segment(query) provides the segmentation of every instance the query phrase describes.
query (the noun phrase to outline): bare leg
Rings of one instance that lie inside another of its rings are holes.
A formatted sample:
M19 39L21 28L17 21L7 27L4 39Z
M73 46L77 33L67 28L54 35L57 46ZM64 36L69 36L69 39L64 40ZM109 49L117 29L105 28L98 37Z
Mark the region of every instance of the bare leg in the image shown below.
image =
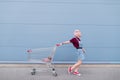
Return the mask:
M78 60L78 62L76 63L71 67L72 71L78 71L81 64L82 64L82 60Z
M78 67L77 66L75 70L74 68L74 72L78 72L79 70L80 64Z

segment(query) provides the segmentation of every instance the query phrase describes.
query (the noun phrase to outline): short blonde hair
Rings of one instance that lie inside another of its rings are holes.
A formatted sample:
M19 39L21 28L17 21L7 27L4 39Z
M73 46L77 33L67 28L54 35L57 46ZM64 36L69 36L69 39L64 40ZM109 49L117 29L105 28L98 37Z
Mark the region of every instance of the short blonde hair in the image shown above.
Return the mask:
M80 31L81 30L77 29L73 31L75 32L73 33L80 32Z
M74 36L75 36L79 35L77 34L81 32L80 31L79 29L75 29L74 32Z

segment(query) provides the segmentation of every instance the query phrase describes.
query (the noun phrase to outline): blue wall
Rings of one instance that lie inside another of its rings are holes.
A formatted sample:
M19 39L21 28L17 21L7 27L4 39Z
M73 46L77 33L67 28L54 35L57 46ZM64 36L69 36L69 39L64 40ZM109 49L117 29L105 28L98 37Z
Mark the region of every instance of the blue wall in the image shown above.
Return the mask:
M0 61L8 61L6 62L13 61L27 61L27 57L26 50L31 48L48 47L53 46L57 43L67 40L71 39L73 37L73 33L74 29L79 29L82 31L83 35L82 39L87 52L85 61L86 63L90 62L92 63L96 62L98 63L100 62L105 63L103 62L112 63L120 63L120 35L119 37L120 31L120 1L118 0L90 0L92 1L86 0L82 1L78 0L70 0L72 1L66 0L0 0ZM57 49L55 57L55 60L64 62L65 61L75 61L75 48L74 50L71 44L69 45L65 45L58 48Z

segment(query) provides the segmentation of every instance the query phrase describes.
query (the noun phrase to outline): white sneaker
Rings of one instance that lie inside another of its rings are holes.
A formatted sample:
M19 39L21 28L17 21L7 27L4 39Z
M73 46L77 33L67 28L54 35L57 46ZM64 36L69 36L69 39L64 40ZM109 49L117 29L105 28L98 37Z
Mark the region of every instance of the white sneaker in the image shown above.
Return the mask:
M80 76L82 75L78 72L73 72L74 75Z

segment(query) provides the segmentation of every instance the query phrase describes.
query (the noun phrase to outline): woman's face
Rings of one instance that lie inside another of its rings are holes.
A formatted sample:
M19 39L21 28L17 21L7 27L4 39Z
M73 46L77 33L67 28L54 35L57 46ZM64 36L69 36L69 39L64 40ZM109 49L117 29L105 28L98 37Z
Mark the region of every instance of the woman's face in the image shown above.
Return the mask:
M82 35L80 31L81 30L75 30L74 32L74 36L79 37L83 36Z

